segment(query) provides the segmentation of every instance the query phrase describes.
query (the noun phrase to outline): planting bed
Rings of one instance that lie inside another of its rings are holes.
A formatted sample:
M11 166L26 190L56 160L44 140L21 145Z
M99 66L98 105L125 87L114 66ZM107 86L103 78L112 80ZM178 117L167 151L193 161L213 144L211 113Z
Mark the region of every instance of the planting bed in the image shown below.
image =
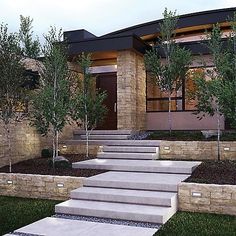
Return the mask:
M50 158L34 158L36 159L32 159L20 162L13 165L12 166L12 173L34 174L47 175L71 176L82 177L88 177L105 172L107 171L99 170L80 169L64 168L66 167L56 168L54 172L53 169L49 166L49 162ZM70 162L71 163L86 160L88 159L82 154L67 154L62 156L66 157ZM9 166L5 166L1 168L0 169L0 173L8 173L9 171ZM91 159L95 158L95 156L90 156L89 159Z

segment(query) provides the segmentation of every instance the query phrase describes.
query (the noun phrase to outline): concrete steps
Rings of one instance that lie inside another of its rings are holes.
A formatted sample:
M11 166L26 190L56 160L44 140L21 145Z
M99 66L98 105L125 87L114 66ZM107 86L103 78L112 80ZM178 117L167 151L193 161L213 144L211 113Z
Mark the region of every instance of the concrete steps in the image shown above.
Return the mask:
M82 188L76 189L71 192L71 199L101 201L123 203L143 204L148 205L166 206L170 207L174 205L172 204L176 204L177 198L177 193L171 192L150 191L146 191L126 189L122 189L94 187L84 187Z
M159 149L158 145L157 147L140 146L104 146L103 149L104 152L109 152L130 153L158 153Z
M131 135L132 131L130 130L93 130L90 134L89 139L92 140L127 140L130 135ZM82 139L80 140L85 140L86 138L86 132L83 130L75 130L73 133L73 137L75 140Z
M130 135L99 135L101 134L97 135L92 134L89 136L89 140L127 140L129 136ZM81 140L86 140L86 135L81 135L80 138L81 136Z
M98 187L109 188L126 189L143 190L158 191L173 192L177 192L179 183L189 177L189 175L179 174L154 173L149 173L127 172L111 171L94 176L88 178L84 180L84 186L89 187Z
M127 159L144 160L149 160L158 159L158 153L124 153L106 152L101 152L103 153L98 153L97 156L98 159Z
M71 199L65 202L56 205L55 209L56 213L70 214L74 215L78 215L93 216L107 218L117 219L124 220L129 220L143 222L147 222L164 224L175 212L177 210L170 207L162 207L156 206L142 205L122 203L104 202L98 201L76 200Z
M166 173L187 174L191 174L194 169L201 163L199 162L176 161L160 160L132 160L124 159L126 160L112 159L91 159L93 160L88 160L80 162L73 163L73 168L88 169L97 169L119 171L139 172L162 173Z

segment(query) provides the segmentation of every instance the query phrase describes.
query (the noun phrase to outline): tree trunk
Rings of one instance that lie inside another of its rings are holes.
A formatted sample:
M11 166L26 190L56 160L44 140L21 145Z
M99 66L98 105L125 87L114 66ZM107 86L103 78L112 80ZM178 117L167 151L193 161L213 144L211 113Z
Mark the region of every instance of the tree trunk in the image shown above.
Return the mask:
M168 119L169 133L170 137L171 136L172 130L172 126L171 111L171 94L169 91L168 102Z
M88 123L88 117L86 113L85 118L85 124L86 138L86 156L88 159L89 155L89 138Z
M55 164L56 150L56 132L54 129L53 134L53 153L52 162L53 168L53 172L55 172Z
M8 124L5 125L6 129L5 127L7 134L7 139L8 147L8 151L9 167L9 173L13 172L12 171L12 159L11 154L12 156L11 147L11 139L10 135L11 135L10 129L10 125Z
M220 115L218 107L218 104L217 107L217 158L219 162L220 160Z

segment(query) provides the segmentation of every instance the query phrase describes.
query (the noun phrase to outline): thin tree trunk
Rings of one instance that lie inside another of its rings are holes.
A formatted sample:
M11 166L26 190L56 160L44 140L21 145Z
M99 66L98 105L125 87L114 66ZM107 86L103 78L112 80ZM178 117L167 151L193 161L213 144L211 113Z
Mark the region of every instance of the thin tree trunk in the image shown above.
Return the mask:
M55 172L55 164L56 150L56 141L55 143L56 137L56 133L54 129L53 134L53 155L52 160L53 168L53 172Z
M172 130L172 126L171 111L171 94L169 91L168 102L168 119L169 133L170 137L171 136Z
M219 162L220 160L220 115L218 105L217 106L217 158Z
M56 157L58 157L59 153L59 146L58 141L59 143L58 139L59 141L59 133L60 132L56 131L56 148L55 153L56 151L55 156Z
M8 149L9 168L9 171L11 174L12 170L12 160L11 153L12 155L11 150L11 141L10 134L11 136L10 131L10 127L8 123L6 126L7 137Z
M88 159L89 155L89 138L88 123L88 117L86 113L85 118L85 124L86 138L86 156Z

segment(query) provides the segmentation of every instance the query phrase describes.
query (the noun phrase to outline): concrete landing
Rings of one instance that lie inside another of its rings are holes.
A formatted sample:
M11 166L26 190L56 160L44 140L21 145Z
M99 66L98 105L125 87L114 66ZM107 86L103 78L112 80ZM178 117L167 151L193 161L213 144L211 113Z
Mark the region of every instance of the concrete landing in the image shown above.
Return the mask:
M133 236L131 235L140 236L151 236L158 230L151 228L146 228L130 226L122 225L118 225L103 223L74 220L58 218L48 217L27 226L21 228L15 231L15 233L21 233L35 235L59 236L122 236Z
M177 192L178 184L190 176L188 175L176 174L148 173L126 172L120 172L111 171L94 176L87 178L84 182L84 186L115 188L145 190Z
M110 159L94 159L90 160L73 163L73 168L92 169L114 170L119 171L128 171L133 172L131 171L140 172L164 173L192 174L192 171L202 162L184 161L179 161L157 160L130 160Z

